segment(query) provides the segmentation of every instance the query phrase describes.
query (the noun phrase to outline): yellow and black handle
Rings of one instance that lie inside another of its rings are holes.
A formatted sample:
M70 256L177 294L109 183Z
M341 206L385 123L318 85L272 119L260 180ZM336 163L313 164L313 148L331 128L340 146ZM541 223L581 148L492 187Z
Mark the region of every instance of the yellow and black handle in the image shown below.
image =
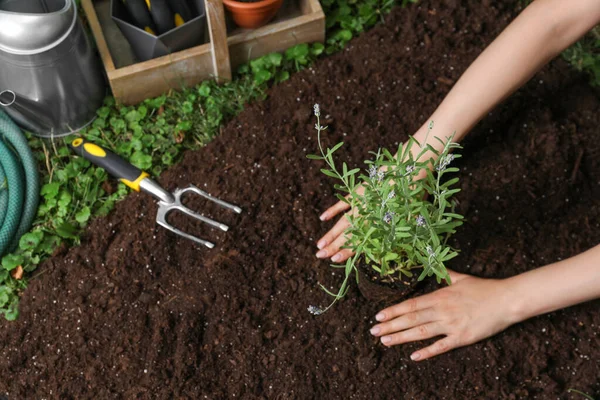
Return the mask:
M190 8L185 0L169 0L169 4L171 8L174 13L174 21L176 26L178 27L189 21L193 18L193 14Z
M149 176L149 174L139 169L112 152L82 138L78 138L72 141L71 146L74 152L107 171L111 175L119 179L129 187L136 191L140 192L140 184L142 180Z
M152 35L156 35L158 31L153 21L147 6L144 0L122 0L126 7L132 19L133 24L139 28L144 30Z
M166 1L168 0L145 0L153 20L157 27L160 35L174 28L175 28L175 22L174 15Z

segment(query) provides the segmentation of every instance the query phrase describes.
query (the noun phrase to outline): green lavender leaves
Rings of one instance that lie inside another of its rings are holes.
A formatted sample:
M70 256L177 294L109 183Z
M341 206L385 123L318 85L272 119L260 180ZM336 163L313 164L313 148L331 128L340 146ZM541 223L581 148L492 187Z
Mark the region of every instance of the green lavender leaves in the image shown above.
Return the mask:
M309 155L308 159L324 161L327 167L320 171L342 183L335 186L344 196L338 195L339 199L348 203L355 212L345 214L351 224L345 233L347 237L346 247L352 249L356 254L345 263L345 280L337 294L324 289L335 298L326 309L312 308L323 313L347 292L349 279L354 272L358 280L356 263L361 258L387 282L399 281L418 273L418 281L433 276L439 284L443 280L451 284L445 263L458 255L457 251L447 244L448 239L462 223L463 217L455 212L455 203L453 196L461 190L456 187L458 177L446 179L447 175L458 172L458 168L452 166L453 161L461 156L451 152L462 147L452 141L453 135L444 139L433 137L436 147L426 143L421 144L413 136L404 144L399 146L395 155L385 148L373 154L374 158L365 162L368 167L365 171L358 168L351 169L343 162L340 169L334 159L335 152L343 146L341 142L329 149L323 149L321 136L327 129L320 125L320 107L315 105L314 110L320 155ZM433 121L429 126L425 142L433 129Z

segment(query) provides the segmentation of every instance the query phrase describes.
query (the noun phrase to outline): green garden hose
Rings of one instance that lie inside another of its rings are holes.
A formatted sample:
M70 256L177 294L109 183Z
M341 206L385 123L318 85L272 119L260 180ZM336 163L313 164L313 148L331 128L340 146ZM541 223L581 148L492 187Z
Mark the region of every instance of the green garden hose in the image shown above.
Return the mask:
M5 254L14 250L18 244L20 237L29 230L36 215L39 201L39 180L37 164L22 132L10 118L0 109L0 257Z

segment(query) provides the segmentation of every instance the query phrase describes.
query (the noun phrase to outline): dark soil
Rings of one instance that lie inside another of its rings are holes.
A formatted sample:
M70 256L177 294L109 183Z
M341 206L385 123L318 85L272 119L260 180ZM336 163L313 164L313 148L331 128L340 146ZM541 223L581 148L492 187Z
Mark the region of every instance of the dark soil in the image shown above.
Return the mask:
M221 211L219 217L235 226L227 234L202 228L219 245L209 252L154 225L155 203L147 196L133 193L107 217L92 223L80 247L70 249L44 263L22 299L21 316L17 323L0 322L0 390L13 399L512 399L580 398L565 392L571 387L600 397L600 302L595 301L527 321L481 343L420 363L411 362L408 355L423 343L384 349L368 332L381 305L366 302L353 285L346 299L318 318L305 310L310 304L325 305L330 300L317 286L317 281L336 289L342 279L325 262L315 259L315 242L331 225L319 222L318 213L334 202L332 181L319 172L320 165L304 158L316 149L312 103L320 102L330 128L327 139L334 143L343 138L348 144L343 153L357 165L379 146L395 146L421 125L468 65L513 18L518 1L438 0L394 11L383 24L353 41L347 51L325 59L272 90L269 100L250 107L224 129L222 135L202 151L187 153L183 162L163 175L159 181L170 189L192 182L245 209L239 218ZM457 196L467 220L452 243L463 252L450 267L484 277L508 277L581 252L600 242L600 182L599 99L580 76L559 60L554 62L480 124L467 139L460 166L462 192ZM177 221L189 229L194 228L184 220Z
M401 277L396 274L383 277L369 265L365 261L363 257L358 259L356 266L359 278L358 287L361 295L371 302L388 302L401 301L407 298L426 282L424 281L418 281L420 270L415 271L411 277L403 275Z

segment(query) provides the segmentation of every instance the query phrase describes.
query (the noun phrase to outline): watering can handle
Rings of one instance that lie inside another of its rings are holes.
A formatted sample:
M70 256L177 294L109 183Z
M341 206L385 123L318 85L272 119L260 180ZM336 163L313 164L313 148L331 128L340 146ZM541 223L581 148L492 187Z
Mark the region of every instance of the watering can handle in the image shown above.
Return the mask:
M78 138L72 141L70 146L75 153L83 157L91 162L95 165L104 169L111 175L119 179L132 189L139 192L141 181L148 177L149 174L139 169L112 152L82 138Z

